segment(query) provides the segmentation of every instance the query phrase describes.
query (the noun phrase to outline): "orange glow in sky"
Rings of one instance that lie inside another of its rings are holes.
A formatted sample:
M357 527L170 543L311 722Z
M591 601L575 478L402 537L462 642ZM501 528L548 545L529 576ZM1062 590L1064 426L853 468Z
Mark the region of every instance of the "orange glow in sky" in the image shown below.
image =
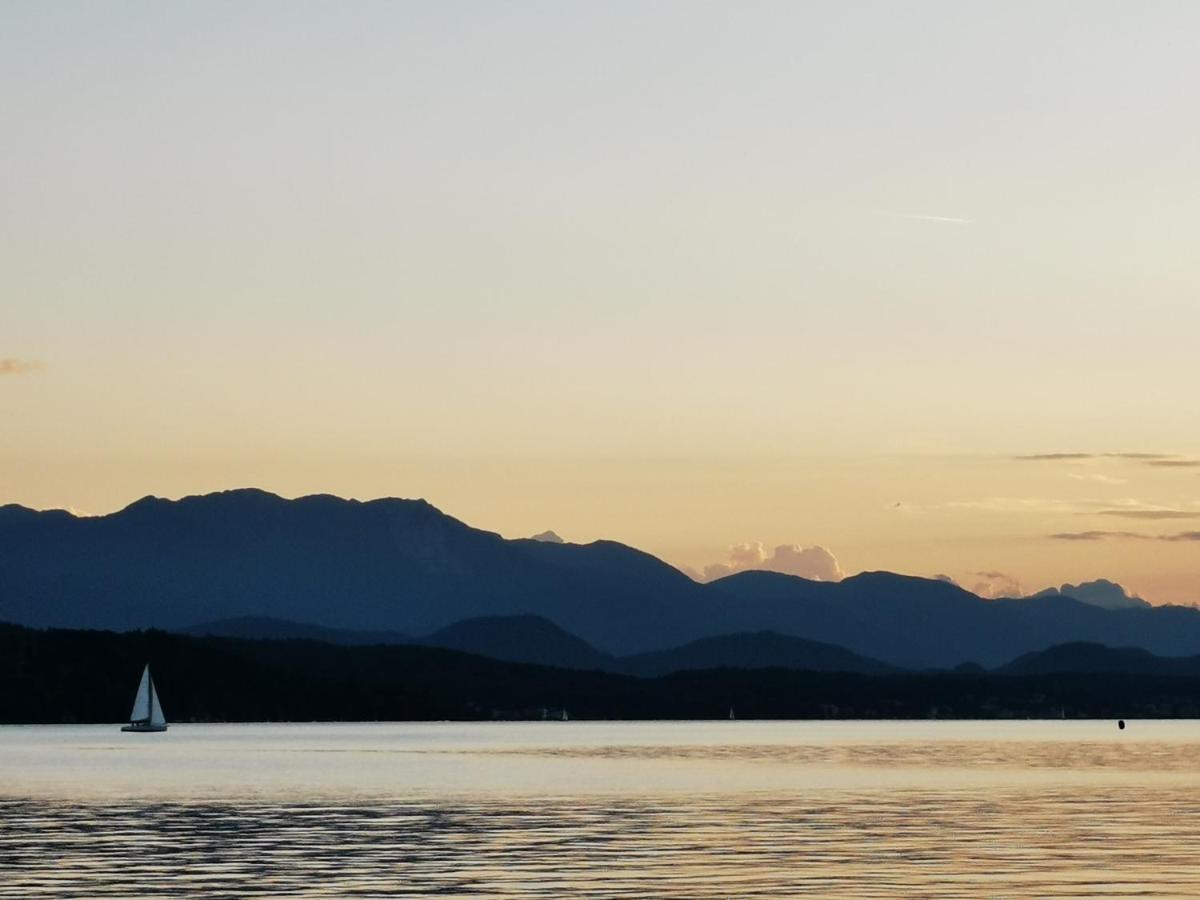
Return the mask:
M0 197L0 501L107 513L147 493L174 496L252 484L284 494L422 497L471 524L519 537L551 528L571 540L620 539L697 571L737 556L739 545L826 547L846 573L869 569L949 575L970 588L1008 581L1026 591L1105 576L1156 602L1200 601L1200 419L1196 412L1200 221L1200 122L1191 93L1200 80L1200 6L994 4L986 12L948 1L902 4L441 4L234 6L15 3L0 10L0 101L6 113Z

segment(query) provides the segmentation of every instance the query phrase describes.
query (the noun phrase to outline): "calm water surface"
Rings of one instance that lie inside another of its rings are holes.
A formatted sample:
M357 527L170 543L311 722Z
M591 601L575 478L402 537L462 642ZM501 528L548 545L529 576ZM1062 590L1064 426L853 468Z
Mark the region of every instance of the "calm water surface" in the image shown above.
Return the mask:
M0 897L211 896L593 895L706 897L808 895L827 897L1200 896L1200 866L1194 852L1200 816L1200 723L1135 721L1122 733L1113 722L563 723L294 725L174 725L166 735L124 735L113 726L0 727Z

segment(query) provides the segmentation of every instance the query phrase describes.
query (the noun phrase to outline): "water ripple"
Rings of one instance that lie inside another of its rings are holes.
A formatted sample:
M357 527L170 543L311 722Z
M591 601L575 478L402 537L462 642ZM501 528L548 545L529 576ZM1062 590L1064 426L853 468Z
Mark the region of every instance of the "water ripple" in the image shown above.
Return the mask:
M560 897L571 893L608 897L774 897L789 895L874 897L1099 896L1195 896L1200 894L1200 873L1191 856L1191 841L1200 826L1200 813L1188 797L1169 789L1116 788L1099 790L834 792L779 795L758 792L684 797L403 800L340 804L324 802L78 802L25 799L0 800L0 897L113 897L134 894L179 897L386 897L427 895Z
M927 741L923 742L881 742L854 744L669 745L553 746L494 749L489 753L567 758L640 759L765 762L807 766L844 766L866 768L978 768L1063 769L1075 771L1112 769L1128 772L1193 772L1200 769L1200 743L1147 743L1011 741L989 743L977 741Z

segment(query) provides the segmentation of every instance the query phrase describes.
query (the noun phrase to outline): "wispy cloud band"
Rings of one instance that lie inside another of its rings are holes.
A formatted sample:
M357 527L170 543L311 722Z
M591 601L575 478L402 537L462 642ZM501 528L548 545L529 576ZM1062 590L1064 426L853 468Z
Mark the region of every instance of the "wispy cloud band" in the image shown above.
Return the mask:
M1200 519L1200 512L1194 511L1170 509L1105 509L1097 511L1096 515L1111 517L1141 520L1173 520Z
M1174 454L1138 452L1115 452L1099 453L1077 452L1052 452L1048 453L1024 454L1013 457L1019 461L1072 461L1102 459L1120 459L1146 462L1156 465L1166 465L1175 464L1171 461L1179 458Z
M1134 452L1117 452L1099 453L1077 452L1049 452L1017 455L1012 459L1025 462L1083 462L1109 460L1128 461L1155 467L1172 468L1200 468L1200 459L1168 453Z
M1200 531L1189 531L1160 535L1145 534L1137 532L1121 531L1092 530L1077 532L1065 532L1048 535L1051 539L1069 541L1139 540L1150 541L1183 542L1200 541Z

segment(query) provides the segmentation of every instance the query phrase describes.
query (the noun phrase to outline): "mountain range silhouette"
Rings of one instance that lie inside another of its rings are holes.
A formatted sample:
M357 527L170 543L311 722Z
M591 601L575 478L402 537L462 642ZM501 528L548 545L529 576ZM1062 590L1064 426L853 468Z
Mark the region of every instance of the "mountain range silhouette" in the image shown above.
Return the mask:
M285 621L296 627L357 633L364 644L386 631L394 638L439 633L469 649L469 629L450 627L480 617L537 617L577 638L601 658L659 653L708 639L773 633L755 644L754 654L779 637L818 642L892 667L947 667L970 662L991 668L1057 644L1083 642L1137 648L1170 658L1200 654L1200 611L1187 607L1101 608L1058 592L1026 599L986 600L945 581L876 571L834 582L817 582L770 572L746 571L703 585L648 553L611 541L577 544L528 539L511 540L469 526L421 500L382 499L364 502L320 495L289 500L261 490L243 489L169 501L148 496L111 515L84 518L59 510L41 512L14 505L0 507L0 620L33 627L184 630L221 620ZM543 644L545 633L519 628L504 638L492 622L490 643Z

